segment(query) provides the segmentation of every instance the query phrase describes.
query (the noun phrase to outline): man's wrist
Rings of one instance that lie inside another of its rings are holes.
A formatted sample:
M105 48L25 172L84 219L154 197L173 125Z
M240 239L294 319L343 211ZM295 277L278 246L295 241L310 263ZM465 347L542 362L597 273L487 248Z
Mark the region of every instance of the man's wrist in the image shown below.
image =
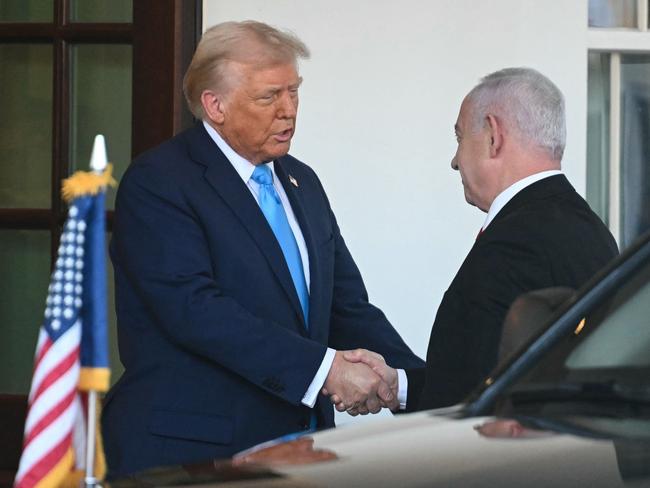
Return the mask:
M316 402L319 393L323 387L330 371L336 352L334 349L328 348L326 352L319 368L317 371L302 400L302 404L311 408L313 408Z

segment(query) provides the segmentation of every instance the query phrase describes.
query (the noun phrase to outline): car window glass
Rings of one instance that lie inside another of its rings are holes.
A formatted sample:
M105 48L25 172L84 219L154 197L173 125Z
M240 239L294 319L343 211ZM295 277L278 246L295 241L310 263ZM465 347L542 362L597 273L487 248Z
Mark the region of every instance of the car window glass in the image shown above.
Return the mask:
M568 356L564 365L570 370L600 368L633 367L650 366L650 266L646 266L635 278L618 292L610 309L596 329L587 335ZM589 332L590 325L590 317L586 317L582 330L575 329L577 333Z

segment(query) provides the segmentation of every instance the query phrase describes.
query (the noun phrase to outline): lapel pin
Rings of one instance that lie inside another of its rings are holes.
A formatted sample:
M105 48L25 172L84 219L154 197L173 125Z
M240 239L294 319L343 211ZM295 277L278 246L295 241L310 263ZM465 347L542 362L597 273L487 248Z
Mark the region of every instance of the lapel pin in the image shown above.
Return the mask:
M289 181L296 187L298 187L299 186L297 180L291 175L289 175Z

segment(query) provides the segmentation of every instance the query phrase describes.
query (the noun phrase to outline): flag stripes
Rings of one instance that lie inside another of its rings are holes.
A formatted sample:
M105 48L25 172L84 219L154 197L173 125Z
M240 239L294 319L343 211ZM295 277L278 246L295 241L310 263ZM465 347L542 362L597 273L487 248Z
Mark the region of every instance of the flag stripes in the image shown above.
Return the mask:
M79 415L79 404L75 400L80 366L79 361L79 351L81 336L81 322L77 321L54 342L45 334L45 339L39 338L39 345L36 354L36 364L29 399L29 408L26 421L22 455L18 472L16 476L15 485L24 488L34 487L49 472L65 459L66 454L72 447L72 436L75 420Z

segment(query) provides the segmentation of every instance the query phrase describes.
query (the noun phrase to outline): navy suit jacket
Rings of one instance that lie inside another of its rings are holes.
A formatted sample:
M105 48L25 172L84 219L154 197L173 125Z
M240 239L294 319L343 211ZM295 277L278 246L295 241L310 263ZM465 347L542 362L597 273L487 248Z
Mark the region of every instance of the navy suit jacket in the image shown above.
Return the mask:
M616 242L604 224L575 191L564 175L555 175L538 181L520 191L501 210L476 241L443 298L434 321L428 348L426 369L407 370L408 386L407 410L428 409L451 405L459 402L486 378L496 365L502 325L509 307L518 296L529 291L556 286L578 288L582 285L618 253Z
M200 124L134 160L123 177L118 192L110 252L115 272L118 345L125 372L107 396L103 417L103 432L110 475L117 476L158 465L183 463L227 456L260 442L308 428L311 410L300 403L323 359L327 346L340 350L361 347L380 352L393 367L422 367L423 362L412 353L379 309L369 303L363 281L341 235L325 193L314 171L289 155L275 161L275 171L286 192L305 239L309 254L310 278L309 325L306 329L298 298L279 244L248 187ZM320 395L315 408L320 429L334 426L333 409L328 399ZM297 187L289 182L289 175L297 181Z

